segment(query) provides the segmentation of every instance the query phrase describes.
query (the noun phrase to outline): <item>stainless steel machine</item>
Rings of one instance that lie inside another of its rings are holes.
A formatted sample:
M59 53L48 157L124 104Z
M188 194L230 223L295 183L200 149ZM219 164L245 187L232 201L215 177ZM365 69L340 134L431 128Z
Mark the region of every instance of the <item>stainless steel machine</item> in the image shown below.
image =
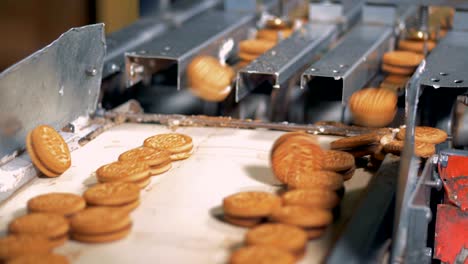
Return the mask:
M416 32L422 39L435 38L439 44L427 56L399 95L399 111L391 127L406 125L408 131L404 150L400 158L389 155L370 181L351 215L328 248L325 257L318 262L331 263L431 263L438 259L445 263L467 263L467 242L448 259L444 253L443 241L437 240L436 220L446 219L436 211L440 204L451 204L462 215L466 213L463 201L450 203L447 194L451 188L444 175L449 158L468 156L468 2L459 0L402 0L282 1L227 0L179 1L164 4L157 16L143 18L123 30L104 37L102 23L69 30L53 43L0 74L0 202L6 203L19 189L35 177L36 172L24 157L24 138L28 130L43 122L62 130L72 149L76 149L106 129L122 123L157 123L173 127L196 126L244 128L263 128L282 131L305 130L315 134L347 136L368 132L368 128L313 124L318 121L331 121L352 124L347 102L352 93L362 88L376 86L385 77L380 69L383 53L394 49L398 40ZM234 67L239 61L237 54L239 41L250 37L272 19L294 24L296 30L288 39L280 36L277 45L246 66L238 69L232 92L225 101L218 103L206 102L193 95L187 88L186 67L197 54L221 57ZM437 154L423 162L414 156L414 128L417 124L441 128L449 133L449 140L439 147ZM451 7L454 13L445 36L439 36L439 29L429 25L430 8L435 6ZM457 191L465 195L468 183L460 182ZM467 176L466 170L456 177Z

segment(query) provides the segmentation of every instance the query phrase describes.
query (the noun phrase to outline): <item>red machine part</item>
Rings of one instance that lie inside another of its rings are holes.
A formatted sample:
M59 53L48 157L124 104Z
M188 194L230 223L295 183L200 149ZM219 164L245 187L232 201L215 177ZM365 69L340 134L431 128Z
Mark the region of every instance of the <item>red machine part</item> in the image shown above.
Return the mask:
M446 192L445 197L445 204L439 204L437 208L436 228L435 233L434 257L444 263L461 263L468 264L468 156L452 154L444 157L444 160L439 162L438 170L440 177L443 181L444 188Z

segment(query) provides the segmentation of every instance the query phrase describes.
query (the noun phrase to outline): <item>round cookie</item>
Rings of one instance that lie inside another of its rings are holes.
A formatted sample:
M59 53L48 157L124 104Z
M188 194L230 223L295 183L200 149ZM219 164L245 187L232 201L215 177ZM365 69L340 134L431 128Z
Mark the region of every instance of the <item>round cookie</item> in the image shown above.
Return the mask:
M172 161L176 161L183 160L188 158L193 154L193 150L189 150L191 151L177 153L175 154L170 155L170 157Z
M132 224L128 214L122 211L111 208L101 207L95 207L93 208L89 208L77 213L72 217L70 222L71 228L73 234L84 234L89 235L106 234L125 229Z
M59 238L67 234L69 230L69 226L68 221L64 216L56 214L46 213L32 213L17 218L10 222L8 229L10 233L15 234L34 235L38 235L43 236L50 239L54 239Z
M265 192L253 191L248 192L242 192L231 195L223 199L223 209L225 214L236 217L264 217L268 216L276 209L281 206L281 199L277 196L273 194Z
M169 171L172 167L172 163L170 162L156 166L151 167L150 170L150 176L155 176L163 173ZM171 160L173 160L172 157L173 155L177 155L179 154L175 154L171 155Z
M38 254L40 253L37 253L33 254L28 254L16 257L7 261L6 264L67 264L69 263L68 259L64 256L56 254L50 253L46 253Z
M318 208L331 209L337 206L340 200L336 192L324 189L320 189L300 189L290 190L284 193L281 198L284 205L294 205L306 207Z
M140 163L127 161L127 162L118 161L112 163L101 166L96 172L97 178L100 182L106 182L121 181L130 182L142 180L147 178L150 174L150 169L148 163Z
M365 134L356 136L348 137L341 138L330 143L330 148L333 149L343 149L354 148L379 143L380 139L379 135L375 133L368 133L370 134Z
M353 155L343 151L333 150L329 150L324 152L324 156L323 169L325 170L329 170L337 172L348 170L355 166L355 160L353 156Z
M31 212L39 212L60 214L65 216L69 216L79 211L83 210L86 206L86 202L82 197L75 194L69 193L49 193L47 194L40 195L30 199L27 204L28 210Z
M136 184L127 182L109 182L95 185L84 192L83 196L87 203L91 205L113 206L117 206L125 204L130 203L139 199L140 195L140 188Z
M332 222L333 218L331 211L326 209L314 208L310 208L299 206L284 206L274 211L270 218L271 220L282 223L287 224L293 225L306 228L315 227L324 227Z
M5 260L10 259L24 255L29 254L43 253L47 253L51 251L53 247L52 246L48 239L42 236L32 235L9 235L4 237L0 238L0 260Z
M385 65L401 67L415 67L419 65L424 58L424 56L420 54L412 52L406 51L391 51L393 52L388 52L384 54L383 58L383 62Z
M261 55L255 54L254 54L243 52L239 52L238 56L239 56L240 59L246 61L250 62L258 58Z
M349 99L348 104L355 124L368 127L382 127L391 123L396 115L398 96L394 91L388 89L376 88L365 88L353 93Z
M387 83L395 84L399 85L406 84L406 83L409 79L410 78L406 76L396 75L391 74L386 77L385 78L382 82Z
M400 50L415 52L419 53L423 53L424 49L424 41L408 40L400 40L398 46ZM431 51L435 48L436 44L434 41L428 39L427 44L427 51Z
M271 152L272 153L274 152L276 148L282 144L290 139L295 138L299 138L303 139L310 140L311 143L318 145L319 143L317 137L314 135L309 134L304 132L298 132L289 132L285 133L275 140L275 141L272 147Z
M256 227L249 230L246 234L245 240L247 245L260 245L271 246L285 250L294 254L297 254L304 250L307 242L307 234L301 229L297 227L289 225L278 223L267 223Z
M435 154L435 145L430 143L415 141L414 152L415 155L419 157L427 158ZM400 155L404 148L404 141L395 140L383 146L383 150L387 153L391 153L393 154Z
M262 220L262 218L256 217L258 218L251 217L253 218L245 218L235 217L225 214L224 213L223 218L224 220L229 223L237 226L249 228L253 227L259 224Z
M256 246L249 246L240 248L233 252L229 260L229 264L256 264L260 263L277 264L295 264L296 258L291 253L279 249L274 247L264 246L254 245Z
M67 144L57 131L53 128L45 125L41 125L32 130L31 135L31 139L34 150L41 163L51 171L60 174L67 170L71 165L71 159L69 149Z
M26 138L26 148L32 162L37 168L38 170L48 177L58 177L61 173L57 173L50 170L44 165L42 163L38 157L34 149L32 142L31 136L31 132L29 132Z
M408 76L412 75L416 68L410 67L395 66L386 64L382 64L382 71L392 74L399 75Z
M95 234L91 234L72 233L72 237L73 239L81 242L90 243L102 243L116 241L124 238L128 236L131 230L131 224L129 224L129 225L120 230L115 231L111 233Z
M150 177L146 178L145 178L141 180L136 181L132 182L137 185L140 189L143 189L148 186L151 182L151 181Z
M415 141L417 141L434 144L439 144L443 142L447 139L447 133L443 130L431 127L423 126L419 126L415 127ZM400 140L405 140L406 128L401 128L398 133L397 132L396 138Z
M257 54L261 54L269 50L275 46L276 42L262 39L248 39L239 42L239 47L240 53Z
M173 154L190 151L193 147L192 138L186 135L177 133L170 133L168 134L161 134L157 135L147 138L144 142L144 146L159 149L163 149L167 150Z
M317 188L326 188L324 189L335 191L339 189L343 186L343 176L335 172L322 170L317 171L310 171L306 174L299 174L294 177L290 177L288 180L288 187L292 189Z
M135 148L125 152L120 155L119 156L118 160L121 161L144 162L146 162L151 166L155 166L166 163L171 161L170 154L167 150L151 148L142 146L142 147Z

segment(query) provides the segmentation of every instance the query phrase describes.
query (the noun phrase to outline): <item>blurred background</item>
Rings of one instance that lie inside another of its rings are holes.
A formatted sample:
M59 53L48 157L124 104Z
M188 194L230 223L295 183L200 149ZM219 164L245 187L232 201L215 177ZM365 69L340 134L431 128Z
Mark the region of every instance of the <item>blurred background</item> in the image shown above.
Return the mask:
M48 44L54 40L62 33L73 27L99 22L104 22L106 25L106 33L110 33L118 30L132 23L140 17L150 15L158 9L158 5L167 1L151 0L70 0L65 1L61 0L0 0L0 33L2 37L0 43L0 72L25 57Z

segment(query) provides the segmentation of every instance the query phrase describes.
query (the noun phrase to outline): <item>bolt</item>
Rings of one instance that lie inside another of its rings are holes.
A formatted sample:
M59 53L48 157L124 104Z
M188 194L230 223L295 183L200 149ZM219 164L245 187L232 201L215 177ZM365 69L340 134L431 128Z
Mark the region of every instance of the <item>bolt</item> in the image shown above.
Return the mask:
M93 68L88 69L86 70L86 74L89 76L96 76L97 74L97 69Z

